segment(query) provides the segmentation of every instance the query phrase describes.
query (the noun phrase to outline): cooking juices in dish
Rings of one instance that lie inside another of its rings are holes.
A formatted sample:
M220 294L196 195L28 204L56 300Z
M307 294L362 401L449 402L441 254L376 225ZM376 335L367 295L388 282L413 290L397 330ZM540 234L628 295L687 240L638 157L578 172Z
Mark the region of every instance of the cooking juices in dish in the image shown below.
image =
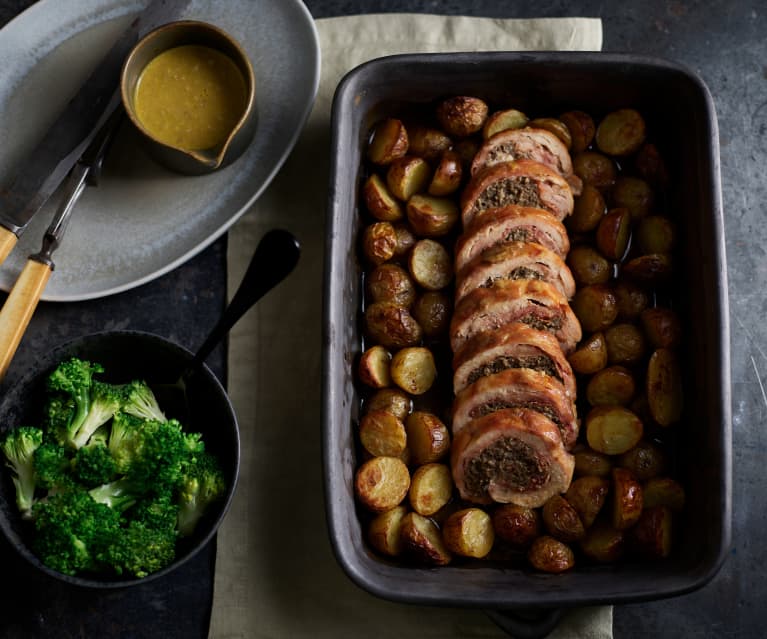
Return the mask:
M241 71L229 57L214 48L198 45L183 45L165 51L150 61L139 77L134 98L136 115L146 130L160 142L187 151L204 150L217 147L225 141L244 113L247 105L247 86Z
M678 355L681 325L669 290L675 227L663 204L669 178L640 112L626 107L597 118L578 110L532 120L516 109L491 109L479 97L457 96L426 106L412 106L375 124L369 140L360 207L369 217L359 237L365 266L364 350L358 362L358 378L365 388L358 436L362 457L354 487L371 546L381 553L433 565L448 565L456 556L524 562L544 572L563 572L582 562L611 562L627 557L665 558L671 552L672 524L684 504L684 488L672 478L674 426L681 418L682 400Z

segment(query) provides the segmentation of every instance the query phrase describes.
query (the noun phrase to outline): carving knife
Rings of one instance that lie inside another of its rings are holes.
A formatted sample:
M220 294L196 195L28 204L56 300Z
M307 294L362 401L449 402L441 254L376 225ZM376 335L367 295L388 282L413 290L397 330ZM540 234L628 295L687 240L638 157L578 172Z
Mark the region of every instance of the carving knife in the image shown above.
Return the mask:
M165 23L178 19L191 0L152 0L144 10L136 16L46 133L41 142L30 153L7 184L0 189L0 265L5 260L33 216L42 207L75 165L98 131L120 102L119 79L123 61L135 43L148 32Z

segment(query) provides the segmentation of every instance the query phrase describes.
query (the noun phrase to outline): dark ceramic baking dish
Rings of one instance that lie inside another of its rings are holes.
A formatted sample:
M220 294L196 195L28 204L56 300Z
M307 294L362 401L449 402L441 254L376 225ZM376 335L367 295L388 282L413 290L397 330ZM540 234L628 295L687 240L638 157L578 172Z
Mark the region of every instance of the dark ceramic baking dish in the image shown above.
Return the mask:
M323 389L323 446L329 532L338 561L355 584L380 597L401 602L500 609L550 608L659 599L692 591L706 584L718 571L730 543L731 497L731 420L728 305L720 179L718 129L712 99L704 83L689 70L669 62L642 57L595 53L469 53L396 56L374 60L351 71L340 84L333 103L331 165L325 283ZM451 95L476 95L495 105L518 108L529 114L554 116L568 109L582 109L596 116L629 105L643 113L672 175L668 206L678 225L679 242L674 285L686 329L686 346L683 352L686 402L683 423L676 425L680 451L676 473L688 491L684 515L675 521L677 538L673 557L659 562L628 562L609 566L579 566L567 574L549 575L487 562L427 569L381 558L367 546L352 487L357 464L354 435L360 409L360 397L354 376L354 365L361 350L361 266L358 261L357 238L362 223L357 201L365 146L372 123L413 103L425 103Z

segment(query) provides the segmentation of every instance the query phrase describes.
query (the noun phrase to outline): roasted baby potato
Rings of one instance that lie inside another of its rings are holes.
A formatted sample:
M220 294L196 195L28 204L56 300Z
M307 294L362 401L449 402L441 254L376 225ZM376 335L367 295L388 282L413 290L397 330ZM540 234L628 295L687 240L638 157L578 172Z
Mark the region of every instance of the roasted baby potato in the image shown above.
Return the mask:
M616 365L601 370L594 374L589 380L586 387L586 398L591 406L625 406L629 404L635 393L636 385L633 374L625 367Z
M373 388L383 388L391 385L390 369L391 355L382 345L376 345L366 350L361 356L358 368L359 379L365 384Z
M629 280L623 278L617 280L612 289L615 296L618 309L618 319L623 320L630 320L635 319L648 307L649 301L649 297L647 292L644 288Z
M448 466L440 463L428 463L417 468L412 477L409 493L409 498L412 508L418 513L425 516L433 515L449 502L452 496L453 484L451 472Z
M528 121L528 117L521 111L514 109L508 109L497 111L490 115L485 123L482 134L485 140L502 131L521 128L527 125Z
M616 180L617 170L614 163L611 159L599 152L587 150L577 154L573 158L573 167L574 173L580 177L585 184L590 184L600 190L604 191L610 188Z
M422 237L437 237L445 235L454 228L459 219L459 207L453 199L437 197L426 195L413 195L408 201L406 206L407 218L415 234Z
M385 183L378 174L372 174L366 181L363 187L362 194L363 200L367 209L373 217L381 221L391 222L403 219L404 213L402 206L389 191Z
M453 275L453 264L451 256L442 244L434 240L428 239L418 240L412 250L408 262L409 270L416 283L428 290L439 290L444 288L451 282Z
M646 440L642 440L635 446L620 456L617 461L618 465L631 471L638 480L642 481L646 481L658 476L665 471L666 463L665 456L659 448L651 442Z
M405 420L412 410L412 398L399 388L382 388L374 393L364 404L365 412L369 412L375 410L385 410L391 413L401 420Z
M434 414L423 411L413 411L404 422L408 443L408 447L411 452L411 460L414 465L421 465L436 462L445 457L450 448L450 435L447 426Z
M535 118L528 123L528 126L532 128L537 128L546 130L555 135L565 146L570 151L572 144L572 139L570 131L565 123L555 118Z
M611 483L606 477L592 476L578 477L572 481L564 496L564 498L577 513L584 528L588 529L594 522L605 503Z
M371 546L383 554L390 556L397 556L402 553L403 547L401 533L401 527L402 521L408 510L403 504L379 514L371 520L368 529L368 540Z
M680 343L681 339L682 328L680 319L677 313L671 309L660 307L654 307L643 310L640 316L641 323L648 341L655 348L674 348Z
M407 201L410 197L419 192L425 191L431 176L431 169L425 159L415 156L409 155L394 160L389 166L386 176L386 182L391 194L403 201Z
M593 118L588 114L582 111L577 110L573 110L562 114L559 119L566 125L570 133L572 142L570 150L573 153L578 153L587 149L592 143L595 133L596 128Z
M643 179L633 176L620 176L615 182L611 190L610 197L613 206L617 208L625 208L629 210L633 221L640 220L649 214L653 207L655 199L654 192L650 185Z
M446 335L450 324L452 304L450 296L443 290L437 291L426 291L417 297L411 309L411 313L422 328L425 338L440 338Z
M639 442L643 433L643 425L641 421L633 412L626 408L618 406L597 406L590 411L586 417L586 435L589 446L596 451L609 455L616 455L621 454L629 450Z
M411 315L407 309L390 302L375 302L367 307L365 311L365 325L367 333L372 341L389 349L397 349L415 345L419 343L422 337L422 329Z
M403 548L415 561L429 565L448 565L452 559L452 555L445 545L440 531L434 522L427 518L414 512L410 512L404 516L401 525L401 536Z
M437 105L436 116L440 125L448 135L459 138L466 137L481 130L488 116L488 106L484 101L476 97L464 96L455 96L444 100Z
M374 456L399 457L405 450L407 441L405 428L401 420L388 411L382 410L374 410L366 413L360 420L359 437L364 448Z
M437 373L434 358L430 350L424 347L406 347L396 352L391 360L390 373L393 382L411 395L420 395L429 390L434 382Z
M571 548L564 543L550 536L544 535L536 539L532 544L527 554L528 560L533 567L543 572L552 573L561 573L573 568L575 564L575 557Z
M407 494L410 486L410 476L407 466L399 459L395 457L374 457L360 465L355 476L355 494L362 505L374 512L383 512L391 509L400 504Z
M624 555L626 548L625 532L615 529L608 521L599 519L587 531L585 536L580 543L580 548L584 555L599 563L611 563L617 561Z
M374 268L366 279L367 293L371 302L390 302L408 309L416 299L416 288L407 270L397 264L385 263Z
M573 247L570 251L567 258L567 264L571 270L573 277L577 284L583 285L602 284L608 282L612 274L612 269L609 263L602 255L589 245L584 244Z
M463 174L463 166L460 156L454 151L448 150L443 153L436 167L427 191L431 196L445 196L455 193L460 186Z
M435 160L439 157L452 146L452 141L444 132L432 127L418 126L414 126L409 129L409 153L413 155L421 157L429 161Z
M647 369L647 380L646 384L648 405L653 419L662 426L668 426L678 421L681 417L683 406L683 397L681 372L676 354L672 350L661 348L655 351L650 358Z
M627 249L631 235L631 214L627 208L614 208L609 211L600 221L596 234L596 245L601 254L612 261L619 260L624 255Z
M622 268L622 273L633 279L641 284L650 286L661 285L668 281L671 276L673 270L673 266L671 256L667 254L647 254L632 259L624 264Z
M614 156L626 156L638 150L645 141L646 129L644 119L638 111L626 108L614 111L606 115L598 125L595 138L597 147L604 153Z
M592 335L581 342L575 351L568 356L568 360L573 370L577 373L588 375L593 374L604 368L608 364L606 343L602 332L597 332Z
M543 505L542 512L542 518L546 529L551 536L566 543L574 542L582 538L585 533L585 529L577 511L565 498L560 495L554 495Z
M629 323L618 323L608 327L605 331L605 339L607 348L608 362L615 364L633 364L642 360L646 352L646 344L644 336L642 332L636 325Z
M679 511L683 510L685 502L685 491L681 484L673 479L668 477L656 477L647 481L643 487L643 504L645 508L649 508L657 506L663 506L667 507L673 511Z
M625 530L633 526L638 520L643 507L643 493L641 484L628 469L618 467L612 469L612 516L611 523L616 530Z
M581 195L574 199L574 208L573 212L565 221L567 228L574 233L583 233L591 231L597 227L605 214L607 210L604 198L602 194L597 187L587 183L583 184Z
M590 476L606 477L610 475L613 465L611 458L607 455L591 449L587 446L578 445L574 448L573 453L575 464L574 473L575 477Z
M640 251L645 254L651 254L655 253L666 254L671 252L675 243L675 229L673 224L668 217L660 215L651 215L644 218L639 222L637 230L637 240Z
M618 310L615 296L611 288L605 284L595 284L582 287L576 293L571 303L571 307L585 332L595 332L602 331L611 325L616 319Z
M529 545L540 535L541 525L541 518L539 510L529 508L512 504L504 504L497 507L492 514L492 521L495 534L499 539L518 547L524 547Z
M407 132L402 121L394 118L388 118L380 122L375 126L367 152L368 159L375 164L382 165L387 165L395 159L403 156L407 153L409 145Z
M378 265L388 261L394 256L397 243L397 238L395 230L391 223L387 222L376 222L365 228L362 235L362 251L365 258L373 265Z
M416 243L416 239L411 229L405 224L394 224L393 227L395 232L396 242L394 255L397 257L405 257Z
M478 558L483 558L489 553L493 546L494 540L494 532L491 517L484 511L478 508L467 508L451 514L444 523L442 529L443 539L448 550L455 554L467 557Z
M664 506L656 506L644 509L636 524L631 531L632 546L642 555L654 559L667 557L671 554L672 542L672 511Z

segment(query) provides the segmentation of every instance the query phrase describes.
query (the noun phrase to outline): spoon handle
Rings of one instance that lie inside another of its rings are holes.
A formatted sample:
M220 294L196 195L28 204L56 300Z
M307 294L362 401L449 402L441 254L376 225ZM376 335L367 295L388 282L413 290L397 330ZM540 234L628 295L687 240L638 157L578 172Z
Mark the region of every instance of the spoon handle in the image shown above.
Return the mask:
M214 348L236 323L258 300L286 277L297 264L300 254L300 245L297 239L287 231L275 228L264 235L258 245L245 274L235 294L218 322L197 352L182 377L186 378L203 363Z

